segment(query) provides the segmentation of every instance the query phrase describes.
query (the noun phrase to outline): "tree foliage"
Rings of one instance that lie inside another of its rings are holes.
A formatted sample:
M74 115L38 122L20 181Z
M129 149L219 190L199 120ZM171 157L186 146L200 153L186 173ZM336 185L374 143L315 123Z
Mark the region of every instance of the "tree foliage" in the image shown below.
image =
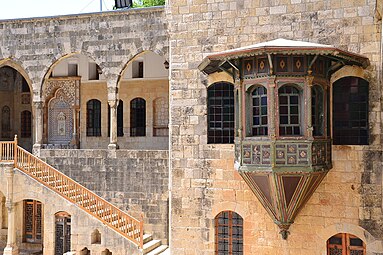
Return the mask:
M165 0L135 0L133 4L133 7L143 7L158 6L165 5Z

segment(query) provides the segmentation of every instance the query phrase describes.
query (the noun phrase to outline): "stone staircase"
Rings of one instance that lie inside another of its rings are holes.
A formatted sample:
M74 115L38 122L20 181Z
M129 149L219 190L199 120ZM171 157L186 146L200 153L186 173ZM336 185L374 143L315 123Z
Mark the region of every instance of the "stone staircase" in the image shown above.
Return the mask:
M123 237L136 244L142 254L154 255L159 254L165 254L169 251L167 245L162 245L160 240L154 240L151 234L144 234L143 219L139 220L131 216L126 213L81 185L35 156L24 149L17 145L17 138L11 142L0 142L0 162L5 162L14 163L14 167L21 171L77 206L90 215L94 217L110 228L117 232Z

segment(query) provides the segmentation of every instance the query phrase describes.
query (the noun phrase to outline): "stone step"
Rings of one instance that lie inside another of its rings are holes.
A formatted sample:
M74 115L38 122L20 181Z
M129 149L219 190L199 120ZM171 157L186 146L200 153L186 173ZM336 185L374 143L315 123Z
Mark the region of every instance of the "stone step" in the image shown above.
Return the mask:
M148 255L157 255L162 254L160 255L164 254L165 251L168 250L168 246L166 245L161 245L159 246L153 250L145 254Z
M143 250L143 254L146 254L155 249L161 245L161 241L159 240L152 240L150 241L145 244L144 243Z
M144 234L143 237L144 244L152 240L153 240L153 238L151 234Z

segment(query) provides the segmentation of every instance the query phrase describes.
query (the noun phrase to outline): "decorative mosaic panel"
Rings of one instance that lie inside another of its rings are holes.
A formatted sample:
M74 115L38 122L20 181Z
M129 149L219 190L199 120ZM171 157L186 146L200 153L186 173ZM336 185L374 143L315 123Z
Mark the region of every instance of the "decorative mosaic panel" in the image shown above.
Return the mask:
M279 72L288 72L289 68L289 59L288 57L284 57L278 56L276 61L276 71Z
M308 152L309 154L308 148L309 148L308 144L303 144L294 143L290 144L277 144L276 147L276 164L279 165L308 165Z
M68 80L63 79L65 80L48 80L45 84L44 88L43 89L43 100L47 100L49 98L53 97L57 89L63 89L64 93L65 94L69 104L72 105L78 106L79 104L79 80L67 79Z
M256 144L252 145L243 145L243 164L262 165L270 165L271 163L271 146L268 144Z
M264 74L269 72L269 63L267 58L265 57L260 57L262 58L257 58L257 73Z
M292 67L293 72L298 73L303 73L305 70L305 58L302 56L296 56L292 58L293 62Z
M55 97L49 102L48 109L48 143L55 144L69 144L72 138L73 132L73 111L68 101L70 101L66 95L64 94L64 90L60 89L56 93Z
M254 58L249 58L251 59L244 59L243 62L243 72L244 76L253 76L254 74Z

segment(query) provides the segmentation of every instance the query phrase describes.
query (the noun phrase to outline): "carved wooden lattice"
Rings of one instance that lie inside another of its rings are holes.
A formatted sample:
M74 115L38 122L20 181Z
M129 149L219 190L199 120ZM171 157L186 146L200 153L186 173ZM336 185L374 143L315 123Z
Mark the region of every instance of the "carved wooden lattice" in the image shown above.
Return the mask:
M56 216L55 238L56 239L55 244L55 255L60 255L70 251L71 243L70 233L71 231L71 220L70 216Z
M34 200L26 200L24 203L24 238L26 242L41 243L42 239L42 203Z

